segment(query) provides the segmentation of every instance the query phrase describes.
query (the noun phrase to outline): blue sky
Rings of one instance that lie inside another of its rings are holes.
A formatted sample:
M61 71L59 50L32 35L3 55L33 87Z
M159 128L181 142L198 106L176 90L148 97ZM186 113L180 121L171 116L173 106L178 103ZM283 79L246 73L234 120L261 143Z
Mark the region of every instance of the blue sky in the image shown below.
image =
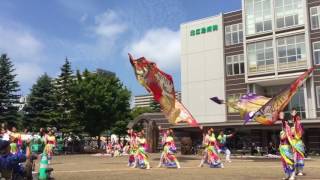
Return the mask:
M54 0L50 1L36 0L2 0L0 15L0 53L6 53L13 60L21 87L22 95L28 94L31 87L39 76L45 72L54 78L58 75L65 58L69 58L72 64L73 70L87 68L91 70L102 68L115 72L117 75L134 95L147 93L136 81L126 53L131 52L137 58L142 55L158 64L160 68L173 76L177 90L180 90L180 45L179 28L181 23L215 15L221 12L226 12L240 9L241 0L116 0Z

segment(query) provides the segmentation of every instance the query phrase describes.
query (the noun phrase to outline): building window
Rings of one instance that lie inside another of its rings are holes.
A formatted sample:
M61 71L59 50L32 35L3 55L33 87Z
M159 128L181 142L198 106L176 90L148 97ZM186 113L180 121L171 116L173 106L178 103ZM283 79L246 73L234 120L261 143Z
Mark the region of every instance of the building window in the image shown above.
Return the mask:
M271 0L245 0L245 8L246 28L246 35L251 35L272 30L272 21L271 4Z
M238 23L240 24L235 24L226 26L225 29L225 42L227 46L242 43L243 41L243 36L242 23Z
M298 67L302 66L303 67L307 65L305 50L305 39L304 35L296 35L298 36L293 36L277 39L277 50L278 64L279 64L278 68L279 70L292 68L293 67Z
M304 24L303 9L302 4L302 0L276 0L275 3L275 4L276 24L277 28L283 28L297 25L301 25Z
M310 10L311 27L312 30L315 30L320 28L319 21L320 23L320 6L315 6L317 7L311 7Z
M272 40L267 40L269 41L265 41L254 43L249 44L248 43L247 48L248 70L249 74L256 74L273 71L274 69L273 49L272 44Z
M239 93L240 94L232 94L228 95L227 101L229 102L227 103L236 103L240 98L243 94ZM239 111L229 106L228 107L228 113L235 113L239 112Z
M314 60L314 64L320 64L320 42L314 42L313 45L313 52Z
M317 102L317 107L320 108L320 86L316 86L316 90Z
M298 113L301 117L302 118L306 118L305 107L304 90L303 88L299 88L295 95L293 96L291 100L288 104L283 110L285 114L289 117L290 117L290 112L292 108L296 108ZM318 98L318 102L319 102L319 98L317 97ZM318 94L318 90L317 88L317 92Z
M244 58L243 54L238 54L240 55L228 56L226 58L226 66L227 76L237 75L242 74L244 74Z

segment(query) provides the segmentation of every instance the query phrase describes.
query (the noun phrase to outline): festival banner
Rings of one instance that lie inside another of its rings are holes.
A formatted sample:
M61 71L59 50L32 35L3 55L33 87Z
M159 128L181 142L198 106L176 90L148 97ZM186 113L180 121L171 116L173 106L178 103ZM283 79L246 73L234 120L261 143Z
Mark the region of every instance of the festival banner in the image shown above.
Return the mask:
M209 98L218 104L224 104L239 111L240 115L244 120L244 124L252 120L254 120L259 123L265 125L270 125L274 124L274 122L278 120L278 115L288 104L301 86L303 85L304 81L310 77L314 69L315 68L310 68L296 79L291 85L283 90L276 96L272 98L261 96L251 93L241 96L238 101L226 102L216 97Z
M301 75L288 87L283 90L276 96L271 99L257 111L253 114L251 119L255 119L258 122L263 122L268 121L273 123L278 120L278 114L286 107L298 90L303 84L311 75L314 70L314 66L305 72Z
M176 100L175 95L175 91L172 76L165 73L158 68L156 64L142 57L135 60L129 53L129 58L135 73L136 78L140 84L146 88L148 92L152 94L156 102L160 104L162 111L168 119L170 124L176 124L179 122L186 122L193 126L196 126L196 120L192 116L182 104Z

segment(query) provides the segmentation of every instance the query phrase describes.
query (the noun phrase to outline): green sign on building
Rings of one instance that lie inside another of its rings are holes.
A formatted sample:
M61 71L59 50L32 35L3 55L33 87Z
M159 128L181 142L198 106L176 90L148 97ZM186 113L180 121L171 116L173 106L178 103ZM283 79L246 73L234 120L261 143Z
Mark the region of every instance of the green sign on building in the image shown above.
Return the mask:
M219 30L218 29L218 25L211 25L209 26L200 28L193 30L190 31L190 36L194 36L207 33L215 31Z

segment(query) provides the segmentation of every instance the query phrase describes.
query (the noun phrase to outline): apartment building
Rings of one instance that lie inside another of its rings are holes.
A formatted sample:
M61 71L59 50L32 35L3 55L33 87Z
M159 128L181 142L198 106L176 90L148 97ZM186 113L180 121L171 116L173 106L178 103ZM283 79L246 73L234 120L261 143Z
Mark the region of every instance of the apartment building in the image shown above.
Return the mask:
M205 127L212 127L218 130L236 131L237 135L231 142L231 147L240 148L248 147L253 142L262 147L266 146L269 142L278 143L278 136L281 126L277 124L270 126L263 126L253 122L245 126L237 111L231 108L214 104L209 98L213 96L218 96L229 101L234 101L244 94L250 92L269 97L274 97L284 88L289 86L296 78L312 66L317 66L313 75L299 90L285 109L288 118L291 107L297 108L305 128L305 141L309 151L320 151L320 104L320 68L316 65L320 64L320 0L242 0L242 10L223 13L218 15L181 24L181 81L182 101L199 122ZM177 131L183 132L199 133L199 131L183 125L175 127Z

